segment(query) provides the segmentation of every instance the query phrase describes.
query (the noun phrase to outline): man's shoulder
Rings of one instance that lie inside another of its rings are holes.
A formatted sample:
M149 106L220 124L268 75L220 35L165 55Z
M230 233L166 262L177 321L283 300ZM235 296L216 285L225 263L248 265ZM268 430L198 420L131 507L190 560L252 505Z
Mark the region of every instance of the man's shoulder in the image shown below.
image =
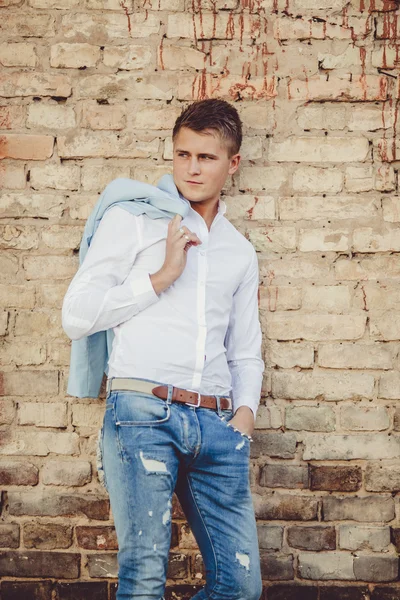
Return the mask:
M234 241L235 244L237 245L241 252L245 253L251 258L254 256L255 252L254 246L252 244L224 215L224 221L227 231Z

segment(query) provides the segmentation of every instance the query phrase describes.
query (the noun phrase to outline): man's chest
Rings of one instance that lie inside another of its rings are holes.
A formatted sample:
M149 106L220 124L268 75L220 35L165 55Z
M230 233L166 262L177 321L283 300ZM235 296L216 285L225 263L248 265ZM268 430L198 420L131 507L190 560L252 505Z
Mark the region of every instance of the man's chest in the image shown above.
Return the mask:
M184 271L175 283L175 287L190 289L197 285L204 286L213 291L222 295L232 295L237 288L246 270L246 259L238 248L236 240L224 226L224 222L218 223L208 231L192 222L186 224L183 220L183 224L198 235L202 242L199 246L192 246L187 252L187 261ZM161 269L164 263L166 255L166 243L168 231L168 219L159 219L149 223L146 219L142 224L142 238L141 249L135 260L135 267L150 273L154 273Z

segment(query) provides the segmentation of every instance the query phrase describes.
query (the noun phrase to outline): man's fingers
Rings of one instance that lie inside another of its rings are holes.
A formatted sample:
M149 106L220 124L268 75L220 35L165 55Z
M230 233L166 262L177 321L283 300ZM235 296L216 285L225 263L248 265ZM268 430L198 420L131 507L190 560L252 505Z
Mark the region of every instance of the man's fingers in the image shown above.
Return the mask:
M191 243L191 245L197 245L201 244L201 242L199 238L198 238L196 234L189 232L184 235L178 240L182 246L183 248L186 244Z
M178 214L176 214L170 221L169 226L175 231L179 228L182 220L182 216Z

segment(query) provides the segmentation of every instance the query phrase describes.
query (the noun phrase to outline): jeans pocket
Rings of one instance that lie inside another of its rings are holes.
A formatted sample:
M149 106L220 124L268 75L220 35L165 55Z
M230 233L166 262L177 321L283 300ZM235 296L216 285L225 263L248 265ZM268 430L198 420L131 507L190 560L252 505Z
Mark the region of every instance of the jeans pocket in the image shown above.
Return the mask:
M248 434L239 430L236 426L231 424L230 422L233 417L233 411L229 410L223 410L222 413L222 417L219 417L222 422L235 433L250 442L254 441L252 437Z
M117 392L114 408L115 412L115 424L122 426L154 426L167 422L170 416L170 405L165 401L154 396L132 391L124 391L122 392Z
M108 489L104 471L103 460L103 427L101 427L98 432L97 440L96 445L96 465L98 476L99 481L102 486L108 491Z

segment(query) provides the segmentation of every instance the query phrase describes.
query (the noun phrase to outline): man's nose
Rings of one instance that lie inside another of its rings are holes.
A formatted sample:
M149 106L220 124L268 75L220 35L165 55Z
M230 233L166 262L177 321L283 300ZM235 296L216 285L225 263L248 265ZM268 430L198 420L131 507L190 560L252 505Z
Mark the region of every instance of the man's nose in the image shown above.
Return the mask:
M199 162L196 157L192 157L189 164L189 168L188 170L190 174L196 174L200 173L200 166Z

